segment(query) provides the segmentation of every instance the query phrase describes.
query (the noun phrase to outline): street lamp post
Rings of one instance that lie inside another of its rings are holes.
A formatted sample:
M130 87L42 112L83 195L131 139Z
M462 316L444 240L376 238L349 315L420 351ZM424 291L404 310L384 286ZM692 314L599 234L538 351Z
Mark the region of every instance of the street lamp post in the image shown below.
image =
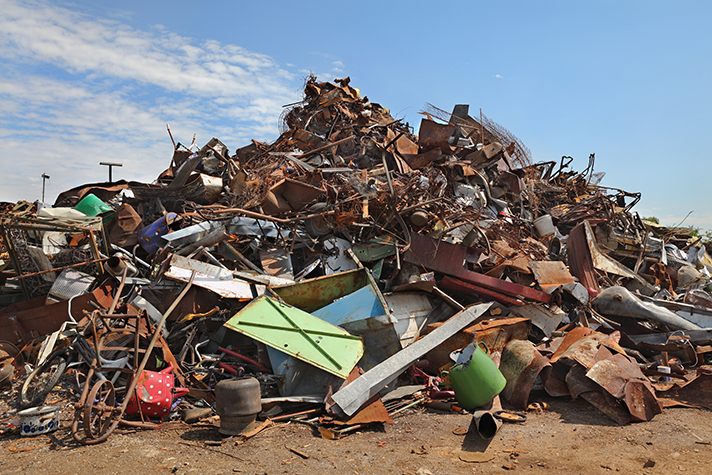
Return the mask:
M112 176L112 168L116 166L117 167L121 167L124 165L121 163L101 162L99 164L104 166L108 166L109 168L109 183L113 183Z

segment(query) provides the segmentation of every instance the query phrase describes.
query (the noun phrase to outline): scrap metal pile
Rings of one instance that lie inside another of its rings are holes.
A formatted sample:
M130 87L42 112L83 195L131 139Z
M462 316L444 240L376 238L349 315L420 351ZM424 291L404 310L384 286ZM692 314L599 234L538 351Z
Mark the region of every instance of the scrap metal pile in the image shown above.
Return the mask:
M170 167L153 183L125 182L86 184L60 194L53 206L3 203L0 225L4 244L0 319L2 383L14 385L18 409L39 412L49 400L69 400L75 412L71 431L77 441L90 444L104 441L120 423L148 428L179 413L190 422L218 411L222 434L253 434L270 422L292 420L316 426L324 437L334 438L369 424L391 422L393 416L417 405L475 411L478 421L502 408L527 410L532 389L558 396L585 399L618 423L649 420L666 406L682 404L711 408L705 364L711 351L712 303L709 278L712 260L690 230L669 229L642 220L632 209L641 195L601 186L593 154L583 172L572 171L570 156L555 162L532 163L529 151L508 131L485 117L471 118L466 105L457 105L451 114L428 105L416 136L410 126L364 96L345 79L320 83L313 76L306 81L303 101L284 108L279 139L270 144L254 141L232 153L215 137L202 147L175 143ZM39 433L51 429L47 425L26 430Z

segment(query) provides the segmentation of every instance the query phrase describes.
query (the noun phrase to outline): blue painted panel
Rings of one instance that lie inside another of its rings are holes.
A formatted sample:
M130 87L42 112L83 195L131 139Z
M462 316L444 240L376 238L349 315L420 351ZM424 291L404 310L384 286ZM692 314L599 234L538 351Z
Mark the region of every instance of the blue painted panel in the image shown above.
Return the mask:
M318 310L312 312L313 315L331 324L336 325L367 319L373 317L384 315L387 313L373 288L368 285L350 294L335 301L331 304Z

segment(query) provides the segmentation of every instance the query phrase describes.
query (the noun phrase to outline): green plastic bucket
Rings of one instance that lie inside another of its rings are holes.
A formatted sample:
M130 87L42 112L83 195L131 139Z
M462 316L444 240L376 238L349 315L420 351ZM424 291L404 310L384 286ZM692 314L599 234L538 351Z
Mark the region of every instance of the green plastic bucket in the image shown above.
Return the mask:
M97 216L101 217L104 224L108 225L115 213L115 211L95 195L90 193L83 198L75 207L75 209L91 217Z
M442 372L449 375L449 379L459 405L467 410L472 410L489 402L503 390L506 384L506 380L494 362L489 358L487 346L480 342L463 349L462 354L466 357L470 351L472 355L469 360L455 365L447 372ZM484 352L481 346L485 348Z

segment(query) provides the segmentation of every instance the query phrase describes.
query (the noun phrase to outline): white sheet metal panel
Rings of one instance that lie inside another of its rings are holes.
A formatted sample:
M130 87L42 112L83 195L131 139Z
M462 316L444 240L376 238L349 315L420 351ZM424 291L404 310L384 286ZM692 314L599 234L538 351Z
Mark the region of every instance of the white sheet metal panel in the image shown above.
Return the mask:
M168 278L184 282L189 282L193 269L197 272L193 281L193 285L206 289L219 295L226 298L247 299L252 299L254 296L250 284L242 280L235 279L231 271L217 266L174 254L171 258L170 269L163 275Z
M419 335L429 314L432 312L433 306L427 295L421 293L407 292L399 292L386 295L384 297L392 314L396 319L395 328L403 348L411 344Z

